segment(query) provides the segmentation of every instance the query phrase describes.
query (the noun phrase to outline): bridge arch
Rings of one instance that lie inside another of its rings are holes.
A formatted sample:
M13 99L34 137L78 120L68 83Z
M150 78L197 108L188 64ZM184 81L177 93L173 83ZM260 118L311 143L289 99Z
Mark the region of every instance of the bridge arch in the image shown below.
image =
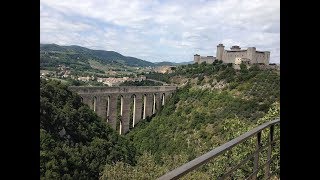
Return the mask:
M145 119L146 119L146 108L147 98L147 94L143 94L143 114L142 118Z
M134 94L132 94L130 98L129 113L129 129L132 129L134 126L134 121L133 123L134 119L134 109L135 99L136 95Z
M106 98L106 121L109 122L110 112L110 96L109 94Z
M165 93L162 93L161 100L161 105L164 106L165 104Z

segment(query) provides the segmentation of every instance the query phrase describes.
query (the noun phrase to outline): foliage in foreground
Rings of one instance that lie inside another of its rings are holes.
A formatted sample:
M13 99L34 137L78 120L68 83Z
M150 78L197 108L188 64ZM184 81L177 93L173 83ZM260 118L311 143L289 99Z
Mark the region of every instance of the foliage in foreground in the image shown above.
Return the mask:
M174 169L179 166L190 161L188 154L183 151L181 147L181 153L175 153L171 155L165 154L161 155L161 163L158 163L155 159L155 155L149 152L145 151L141 157L139 158L136 166L132 166L122 162L117 163L114 165L107 165L104 170L100 179L155 179L161 176L167 172ZM180 179L212 179L212 177L219 177L229 169L237 164L242 160L253 152L255 148L255 137L238 145L231 150L219 156L208 163L189 173ZM278 103L274 103L266 115L258 120L257 124L253 125L246 123L238 118L232 118L221 123L221 134L224 134L226 138L230 140L244 133L260 124L270 121L278 117L280 112L280 107ZM252 161L250 161L238 170L234 172L233 177L236 179L243 179L249 175L252 171ZM279 177L280 164L279 151L279 143L274 147L274 151L272 155L276 157L271 166L271 173L275 173L275 175ZM267 142L269 130L265 130L262 134L262 143L264 144ZM263 151L260 155L260 166L266 161L266 156L267 152ZM264 172L263 169L257 173L260 180L263 176ZM279 137L279 126L275 130L275 137ZM200 152L203 147L199 146L195 148ZM199 156L207 152L199 153ZM211 137L215 139L219 137Z
M67 90L66 86L57 81L46 81L41 78L40 87L40 179L98 179L100 173L106 164L113 164L120 161L132 165L136 163L135 155L136 151L132 144L126 138L119 135L110 127L105 123L86 105L82 104L79 96Z

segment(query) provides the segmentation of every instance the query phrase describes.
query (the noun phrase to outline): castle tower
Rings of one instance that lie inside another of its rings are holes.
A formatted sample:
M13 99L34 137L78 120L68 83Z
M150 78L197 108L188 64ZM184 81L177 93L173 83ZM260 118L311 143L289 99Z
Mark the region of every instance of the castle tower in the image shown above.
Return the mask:
M218 60L224 60L222 58L223 56L224 48L223 44L219 44L217 47L216 58Z
M234 51L238 51L241 50L240 46L234 45L236 46L232 46L230 49Z
M251 64L258 63L256 57L255 58L256 48L254 47L248 47L247 52L247 58L251 60L250 61Z
M270 55L270 51L265 51L265 55L264 64L269 65Z
M200 55L196 54L194 56L194 63L198 63L199 65L200 59Z

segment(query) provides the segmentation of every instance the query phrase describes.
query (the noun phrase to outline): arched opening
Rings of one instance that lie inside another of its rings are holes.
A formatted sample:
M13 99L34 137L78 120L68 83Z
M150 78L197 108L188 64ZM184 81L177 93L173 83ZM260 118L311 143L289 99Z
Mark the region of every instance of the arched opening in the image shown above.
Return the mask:
M116 107L116 131L120 132L121 126L121 122L120 124L121 120L121 108L122 110L121 106L121 102L122 96L118 96L116 102L117 106Z
M137 111L136 113L137 110L136 109L137 97L134 93L133 98L133 110L132 117L133 115L132 120L132 127L134 127L136 120L136 115Z
M97 97L95 95L93 98L93 111L96 112L97 106L96 108L97 101Z
M136 95L133 94L130 99L130 110L129 125L129 129L132 129L134 126L135 110L135 103Z
M110 96L107 97L106 108L106 118L107 122L109 122L110 110Z
M153 94L153 103L152 114L155 114L156 112L156 94Z
M80 100L82 104L83 102L83 97L80 96Z
M163 106L165 103L165 93L163 93L161 99L161 105Z
M146 119L146 108L147 96L145 93L143 96L143 101L142 110L143 108L142 115L143 119Z
M122 125L123 126L122 118L123 114L123 109L124 101L123 103L124 99L122 95L120 97L120 102L121 106L120 104L120 109L119 124L119 133L122 134L123 134L122 129L123 129Z

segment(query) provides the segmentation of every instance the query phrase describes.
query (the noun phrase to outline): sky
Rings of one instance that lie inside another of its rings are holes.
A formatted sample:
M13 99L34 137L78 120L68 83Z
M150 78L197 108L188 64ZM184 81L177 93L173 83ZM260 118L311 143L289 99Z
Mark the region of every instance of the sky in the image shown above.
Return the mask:
M180 62L193 61L193 54L199 54L203 56L216 56L216 46L222 42L227 50L234 45L238 45L243 49L250 47L255 47L260 51L270 51L270 63L280 63L280 0L40 0L40 43L54 43L60 45L78 45L92 49L114 51L126 56L130 56L153 62L167 61L174 62Z

